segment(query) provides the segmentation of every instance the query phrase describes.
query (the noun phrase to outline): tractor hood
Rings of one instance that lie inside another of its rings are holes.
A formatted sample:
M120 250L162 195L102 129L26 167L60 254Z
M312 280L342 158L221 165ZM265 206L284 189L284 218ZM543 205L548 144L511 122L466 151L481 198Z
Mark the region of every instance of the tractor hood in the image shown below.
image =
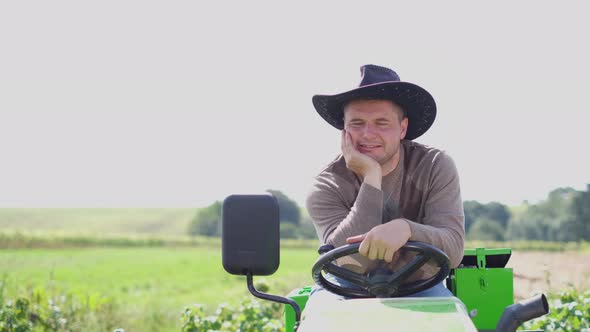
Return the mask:
M471 320L463 303L455 297L431 297L429 298L394 298L380 299L376 298L343 300L330 307L326 306L309 306L305 309L298 332L337 331L343 332L348 331L369 331L373 332L384 331L468 331L478 332Z

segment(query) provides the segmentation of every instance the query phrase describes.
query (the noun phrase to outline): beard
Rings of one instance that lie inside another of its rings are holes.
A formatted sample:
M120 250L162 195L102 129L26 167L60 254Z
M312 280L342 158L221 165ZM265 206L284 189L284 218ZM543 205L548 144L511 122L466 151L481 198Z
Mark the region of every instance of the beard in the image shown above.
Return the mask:
M368 155L380 164L383 171L387 173L396 168L399 161L399 155L400 147L399 145L395 147L394 146L393 150L387 151L381 156L374 156Z

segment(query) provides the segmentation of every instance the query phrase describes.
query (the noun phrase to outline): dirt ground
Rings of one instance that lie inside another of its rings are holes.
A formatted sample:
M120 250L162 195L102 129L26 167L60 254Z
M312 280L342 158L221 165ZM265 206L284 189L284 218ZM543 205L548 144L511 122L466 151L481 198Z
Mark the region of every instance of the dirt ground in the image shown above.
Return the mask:
M551 291L558 291L572 285L579 290L586 290L590 289L590 252L513 252L512 256L507 266L513 268L514 276L514 294L516 299L523 299L538 293L542 292L546 294Z

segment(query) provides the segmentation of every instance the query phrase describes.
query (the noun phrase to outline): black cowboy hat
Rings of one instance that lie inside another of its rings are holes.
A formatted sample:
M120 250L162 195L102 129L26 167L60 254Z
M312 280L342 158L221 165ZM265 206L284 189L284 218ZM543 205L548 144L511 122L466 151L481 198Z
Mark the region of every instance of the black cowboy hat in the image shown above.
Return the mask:
M351 101L362 99L371 99L390 100L402 108L408 119L408 127L405 139L412 140L424 134L432 125L436 116L436 104L431 94L419 86L408 82L402 82L396 72L388 68L374 65L366 65L361 67L361 81L358 88L342 93L334 95L315 95L312 99L313 104L318 113L329 123L336 128L341 130L344 128L343 113L344 106Z

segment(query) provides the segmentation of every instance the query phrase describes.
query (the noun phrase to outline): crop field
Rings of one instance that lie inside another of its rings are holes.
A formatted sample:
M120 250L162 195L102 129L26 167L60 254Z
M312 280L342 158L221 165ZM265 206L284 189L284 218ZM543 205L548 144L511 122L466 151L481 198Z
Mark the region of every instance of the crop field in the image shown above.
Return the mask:
M198 303L204 305L206 311L212 312L221 302L235 305L248 294L244 278L229 275L222 269L220 248L196 248L141 247L131 248L24 249L0 251L0 269L4 284L5 297L28 296L41 292L50 297L75 297L81 301L108 302L116 306L116 313L110 318L127 331L150 330L178 331L180 313L185 306ZM515 294L517 298L527 297L537 292L557 291L572 285L579 290L589 289L590 267L582 262L590 261L590 252L523 252L514 254L509 264L515 271ZM314 249L283 248L281 256L281 266L275 275L254 280L265 281L272 293L285 294L295 287L312 284L310 268L317 256Z
M193 208L132 208L126 209L114 208L0 208L0 229L5 232L46 233L75 234L110 235L118 235L135 236L139 235L176 236L185 235L189 223L199 209Z
M83 319L95 319L82 330L109 331L122 327L127 331L180 331L182 313L185 307L195 304L202 304L206 315L213 314L220 304L226 303L235 308L246 298L252 298L247 291L244 278L228 275L221 265L220 238L186 237L186 227L197 209L0 209L0 303L23 297L42 305L50 303L87 308L93 315L85 315ZM508 266L514 269L515 295L517 300L541 292L551 295L566 289L573 289L578 295L590 289L590 247L588 243L564 243L531 241L510 243L467 242L466 248L483 247L512 247L513 253ZM285 294L294 288L312 284L310 269L317 256L315 240L282 240L281 265L276 274L268 277L255 277L255 281L269 286L269 293Z
M4 279L4 296L10 298L18 295L33 297L36 292L41 292L50 297L73 296L81 301L108 302L116 306L116 313L111 318L127 331L142 331L153 330L178 331L180 314L184 307L193 304L203 304L206 311L213 311L219 303L237 304L248 294L244 278L229 275L222 269L220 249L212 248L98 248L100 249L8 250L0 251L0 278ZM266 279L271 291L282 294L299 285L307 285L312 282L308 272L317 254L311 249L284 249L281 256L282 264L276 274Z
M532 251L514 252L507 266L512 267L515 275L514 282L515 297L518 299L526 298L539 292L556 292L571 287L581 291L590 290L590 263L590 252L583 251L547 252Z

